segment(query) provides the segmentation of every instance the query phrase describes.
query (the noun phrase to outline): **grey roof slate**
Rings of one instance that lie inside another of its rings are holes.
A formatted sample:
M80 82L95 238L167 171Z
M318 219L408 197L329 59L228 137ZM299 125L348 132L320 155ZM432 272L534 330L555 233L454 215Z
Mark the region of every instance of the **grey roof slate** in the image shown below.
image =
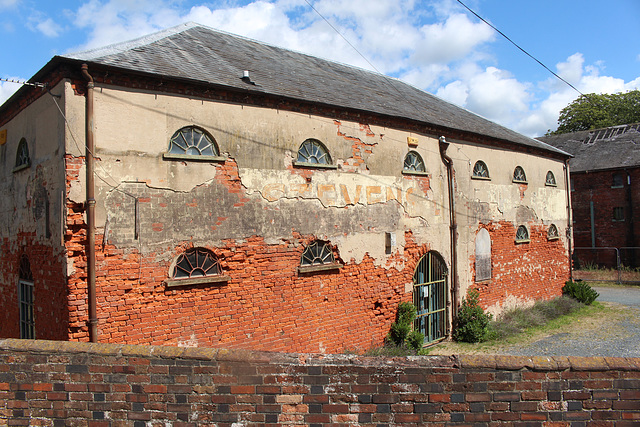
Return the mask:
M176 78L181 78L243 90L249 90L311 102L416 120L433 125L487 136L521 145L564 155L560 150L506 128L398 80L362 69L303 54L212 29L198 24L187 23L131 41L91 50L62 56L64 58L95 63L135 71ZM242 80L243 70L248 70L253 85Z
M570 161L571 172L577 172L592 171L640 166L640 123L593 130L541 137L539 139L575 156Z

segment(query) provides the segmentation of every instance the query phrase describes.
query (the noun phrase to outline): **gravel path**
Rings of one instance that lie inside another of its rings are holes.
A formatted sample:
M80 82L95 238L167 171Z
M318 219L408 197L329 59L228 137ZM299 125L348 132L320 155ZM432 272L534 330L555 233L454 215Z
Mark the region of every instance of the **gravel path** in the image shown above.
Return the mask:
M539 356L601 356L624 357L640 357L640 287L597 287L593 288L601 294L597 301L616 308L618 314L611 316L605 316L580 322L571 331L556 334L525 345L509 346L502 348L500 354Z

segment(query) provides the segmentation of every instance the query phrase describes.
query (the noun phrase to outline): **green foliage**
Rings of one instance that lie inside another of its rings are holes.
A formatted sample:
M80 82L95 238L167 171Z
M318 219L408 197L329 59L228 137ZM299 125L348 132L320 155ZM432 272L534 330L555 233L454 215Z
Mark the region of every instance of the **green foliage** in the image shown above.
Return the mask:
M475 290L470 290L466 298L463 299L460 309L454 323L454 329L453 336L454 340L471 343L480 342L486 339L489 322L492 316L485 313L478 303L479 293Z
M410 332L406 339L406 344L411 348L418 352L422 349L424 342L424 334L416 330L412 330L414 331Z
M556 130L547 134L560 134L585 130L596 129L625 124L640 122L640 90L635 90L624 93L606 94L590 94L582 95L561 110L558 121L559 126Z
M572 280L568 280L562 289L563 295L568 295L586 305L590 305L600 294L594 290L586 283L581 281L577 282L573 282Z
M391 326L386 340L397 347L403 347L407 346L417 353L421 349L424 342L424 335L418 331L412 331L412 326L415 319L417 311L415 306L412 303L402 302L398 304L397 319Z

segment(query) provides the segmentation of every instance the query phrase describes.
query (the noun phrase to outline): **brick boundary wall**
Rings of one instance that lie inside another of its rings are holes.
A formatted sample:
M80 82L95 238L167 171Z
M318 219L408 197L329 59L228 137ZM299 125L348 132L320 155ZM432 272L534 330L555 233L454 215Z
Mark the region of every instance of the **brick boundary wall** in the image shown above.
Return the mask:
M213 349L0 339L0 425L80 426L141 426L348 425L494 425L506 423L525 426L622 426L640 425L640 358L481 356L477 355L377 358L349 355L291 354Z

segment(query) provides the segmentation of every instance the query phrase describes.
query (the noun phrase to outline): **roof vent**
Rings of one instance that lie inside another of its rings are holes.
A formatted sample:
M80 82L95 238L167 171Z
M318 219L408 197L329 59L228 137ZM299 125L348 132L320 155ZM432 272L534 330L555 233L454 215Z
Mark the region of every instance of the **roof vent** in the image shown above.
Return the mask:
M248 70L244 70L243 73L243 75L241 79L246 83L254 85L256 84L250 79L250 74Z

